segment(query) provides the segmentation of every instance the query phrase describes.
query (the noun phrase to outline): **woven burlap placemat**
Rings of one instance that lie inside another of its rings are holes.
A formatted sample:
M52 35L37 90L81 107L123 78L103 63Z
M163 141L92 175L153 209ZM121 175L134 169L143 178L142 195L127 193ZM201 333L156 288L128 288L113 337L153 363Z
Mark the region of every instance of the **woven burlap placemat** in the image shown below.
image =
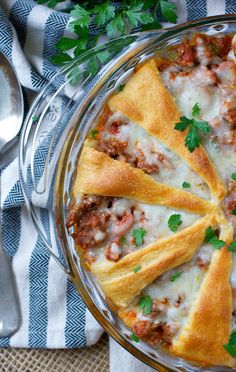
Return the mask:
M108 351L108 339L105 334L97 344L88 348L80 349L58 349L54 350L42 349L0 349L0 371L3 372L76 372L109 372Z

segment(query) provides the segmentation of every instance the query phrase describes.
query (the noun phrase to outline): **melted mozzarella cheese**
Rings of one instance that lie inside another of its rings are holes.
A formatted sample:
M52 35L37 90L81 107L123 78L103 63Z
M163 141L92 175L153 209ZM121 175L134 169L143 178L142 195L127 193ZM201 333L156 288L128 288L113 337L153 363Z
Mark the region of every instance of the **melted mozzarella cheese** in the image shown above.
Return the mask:
M204 181L177 155L165 146L156 138L150 135L141 127L130 121L120 113L114 113L109 120L109 124L114 121L119 120L126 122L126 125L121 125L119 133L115 136L121 141L127 141L127 148L126 152L131 155L135 155L137 151L137 148L140 148L144 154L147 162L151 164L155 161L158 153L164 155L166 159L162 165L160 162L159 172L151 175L158 181L165 183L178 188L182 188L182 185L185 181L190 183L191 188L187 190L205 199L210 199L210 192L208 187ZM106 138L113 137L110 133L106 132L105 134Z
M166 312L156 316L154 323L163 322L170 323L174 321L179 325L179 330L175 337L177 337L179 333L186 323L190 311L196 299L206 271L201 270L196 264L196 255L190 262L182 265L173 270L167 272L143 290L143 295L150 295L153 300L157 299L160 300L168 299L169 305ZM203 259L205 255L209 263L214 250L212 246L206 244L202 246L197 255ZM183 271L180 277L174 281L170 281L170 277L178 271ZM151 319L139 312L138 313L138 319ZM179 296L182 296L183 300L178 307L176 305Z

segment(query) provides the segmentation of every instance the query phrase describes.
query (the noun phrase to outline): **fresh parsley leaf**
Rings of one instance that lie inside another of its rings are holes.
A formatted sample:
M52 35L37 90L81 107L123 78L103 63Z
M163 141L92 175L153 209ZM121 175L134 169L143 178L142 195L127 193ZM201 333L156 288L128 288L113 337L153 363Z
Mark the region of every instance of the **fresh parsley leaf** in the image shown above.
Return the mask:
M53 8L59 3L63 2L64 1L66 0L37 0L37 3L40 4L46 4L47 2L48 7Z
M176 9L177 8L175 3L170 2L167 0L160 0L160 7L162 16L168 21L172 23L176 23L177 21L177 14L175 13Z
M209 122L203 121L198 121L194 119L193 120L193 125L199 130L205 133L209 133L210 131L210 127L208 123Z
M162 27L161 23L156 21L154 22L153 22L143 25L141 29L143 30L141 31L145 31L152 30L161 29Z
M59 65L63 64L67 62L69 62L73 59L66 53L61 53L56 55L55 55L50 58L51 62L54 64Z
M199 134L197 130L194 126L191 126L187 135L185 139L185 145L191 153L195 150L195 148L200 146L200 138Z
M95 56L91 58L88 64L88 70L92 76L95 76L97 73L99 69L99 66L96 56Z
M96 135L98 134L98 130L94 129L93 128L90 132L90 137L94 139L96 139Z
M210 127L207 121L200 121L193 118L193 119L186 118L185 116L182 116L179 123L175 124L175 129L180 131L184 131L188 128L188 132L185 138L185 145L191 153L192 152L196 149L195 148L200 146L201 141L200 132L206 133L210 132ZM192 107L192 111L193 115L196 114L200 113L200 108L197 103Z
M141 270L141 266L139 266L141 265L137 266L133 269L134 273L136 273L140 271Z
M138 337L135 333L132 333L130 336L131 340L137 343L140 341Z
M228 343L229 344L225 344L224 347L227 352L233 357L235 357L236 355L236 332L232 332L231 337L230 335L230 339Z
M231 213L234 215L236 215L236 206L234 206L234 208Z
M33 115L31 119L32 119L33 123L34 122L38 121L39 117L37 115Z
M143 243L143 239L146 234L146 230L144 228L140 228L138 229L134 229L132 233L133 238L135 239L135 243L136 247L141 246Z
M136 27L140 24L144 24L142 25L148 24L154 22L154 20L153 16L146 11L142 10L143 6L143 4L139 3L133 4L129 10L126 11L125 14L129 22L129 23L132 27Z
M107 35L110 37L115 36L117 33L123 35L125 31L125 24L124 20L122 16L122 14L119 14L109 22L106 27Z
M179 214L174 214L170 216L168 220L168 225L171 231L175 232L179 229L178 228L182 223L181 219L181 215Z
M220 249L225 246L226 243L218 238L215 232L210 225L206 230L205 233L205 241L208 243L213 245L215 249Z
M118 91L122 91L124 88L126 84L121 84L117 89Z
M232 176L232 180L236 181L236 173L232 173L231 178Z
M187 129L192 123L192 119L189 119L184 116L183 116L181 117L180 118L180 122L176 124L175 125L175 129L181 131L183 131Z
M190 183L184 181L182 184L182 187L185 188L190 188L191 187Z
M82 28L87 28L89 27L90 19L90 13L80 5L76 4L70 14L74 19L74 20L70 22L70 28L73 32L75 26L78 26Z
M236 241L233 241L228 247L228 251L236 252Z
M77 47L79 40L77 39L73 39L65 37L63 37L56 43L55 47L63 52L64 52L71 49L75 47Z
M170 276L170 281L173 282L179 278L180 278L181 274L182 276L183 271L179 271L174 274Z
M106 3L96 5L93 9L93 13L96 14L95 18L95 22L97 26L102 26L113 18L114 18L115 14L115 9L113 5L109 4L109 2L104 2Z
M126 239L125 236L122 236L119 241L120 241L120 245L121 243L122 245L126 243Z
M138 303L138 307L140 311L143 310L143 312L146 316L147 315L151 313L152 304L153 304L152 298L148 295L146 296L141 298Z
M198 103L197 103L193 106L192 111L192 116L198 116L200 114L201 110L201 108L200 108Z

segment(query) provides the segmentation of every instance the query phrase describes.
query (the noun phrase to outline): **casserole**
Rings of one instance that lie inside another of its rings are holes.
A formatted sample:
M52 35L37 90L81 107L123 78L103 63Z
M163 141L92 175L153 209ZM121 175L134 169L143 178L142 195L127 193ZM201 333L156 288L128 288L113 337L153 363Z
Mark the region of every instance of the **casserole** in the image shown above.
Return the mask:
M49 246L60 247L60 259L65 261L67 272L78 287L82 287L82 280L86 281L86 290L82 293L87 305L91 307L91 302L85 292L92 291L94 304L100 307L100 314L103 313L102 325L106 317L105 328L121 343L120 332L126 341L125 345L129 351L135 350L130 340L130 333L107 307L103 302L104 298L100 291L91 274L85 272L81 266L74 244L65 226L67 211L70 205L70 194L73 183L74 171L77 165L78 155L87 133L98 114L108 94L122 83L132 71L135 65L146 60L158 50L171 44L175 44L185 35L194 32L189 24L184 27L180 26L174 30L165 33L147 33L131 36L117 41L117 48L121 50L121 56L118 49L114 50L118 60L108 62L95 79L87 76L80 84L79 89L72 88L66 83L60 82L60 88L55 95L53 84L43 92L36 102L33 108L33 114L39 116L38 124L33 126L31 121L32 111L28 117L28 128L26 123L21 142L21 176L28 205L39 194L44 204L40 211L30 207L30 211L38 229L42 232L44 228L42 215L45 213L52 227L53 234L43 234L45 242ZM136 347L135 355L140 356L140 348L142 352L142 360L160 369L160 363L174 370L180 370L181 366L195 370L194 366L175 358L161 348L153 349L141 341ZM234 19L226 16L216 21L213 17L212 21L206 20L195 22L195 30L212 34L224 31L232 32ZM211 225L210 219L212 214L207 201L201 202L196 196L195 201L195 212L207 215L202 233L204 235L206 228ZM224 198L224 186L212 169L212 174L205 173L211 181L211 188L215 197ZM45 141L49 141L45 147L49 149L43 157L46 163L36 172L34 161L35 157L39 155L40 147ZM185 206L188 210L189 201L185 191L181 191L182 199L186 202ZM85 60L80 60L74 68L80 68L79 72L83 71ZM83 88L86 94L84 99L80 99ZM153 68L150 62L143 65L140 70L146 66ZM129 82L121 93L126 94ZM203 238L198 233L194 240ZM61 95L63 89L68 99ZM128 46L124 47L124 41L128 42ZM72 69L63 72L70 74ZM97 311L94 307L93 312L97 316ZM116 323L115 327L111 327L112 322ZM219 237L226 240L227 236ZM78 131L78 125L83 130ZM229 265L224 265L224 267L229 269ZM58 83L58 76L54 83ZM58 103L57 108L55 103L56 99ZM214 177L218 181L214 183ZM159 360L157 365L155 359ZM28 192L33 189L33 193ZM97 100L95 104L95 96Z

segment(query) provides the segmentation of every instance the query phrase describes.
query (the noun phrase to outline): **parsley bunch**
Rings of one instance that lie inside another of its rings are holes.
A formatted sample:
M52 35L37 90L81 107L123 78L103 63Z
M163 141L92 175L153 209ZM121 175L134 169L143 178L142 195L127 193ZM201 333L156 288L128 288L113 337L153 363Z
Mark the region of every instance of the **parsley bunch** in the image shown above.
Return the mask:
M159 20L161 15L163 19L172 23L176 23L177 19L176 10L176 4L166 0L129 0L118 2L115 7L112 0L102 1L74 1L74 5L70 12L71 19L69 23L69 29L75 33L76 37L63 37L58 40L56 47L60 52L50 59L55 64L63 64L70 61L81 54L85 51L95 46L100 36L105 35L111 38L129 33L134 28L138 27L142 30L156 29L161 27ZM97 71L96 70L97 57L105 63L110 54L103 51L100 56L92 58L88 67L94 75ZM41 4L46 4L51 7L55 7L58 3L62 3L64 0L36 0ZM88 31L94 26L98 27L99 31L97 36ZM77 2L80 4L75 4Z
M175 129L180 131L184 131L188 128L188 132L185 138L185 145L191 153L195 150L195 148L200 146L201 140L200 132L205 133L211 132L210 131L210 127L208 123L208 122L200 120L196 120L195 117L199 116L201 110L197 102L193 107L192 110L192 114L193 118L191 119L190 119L184 116L181 117L179 123L175 124Z

